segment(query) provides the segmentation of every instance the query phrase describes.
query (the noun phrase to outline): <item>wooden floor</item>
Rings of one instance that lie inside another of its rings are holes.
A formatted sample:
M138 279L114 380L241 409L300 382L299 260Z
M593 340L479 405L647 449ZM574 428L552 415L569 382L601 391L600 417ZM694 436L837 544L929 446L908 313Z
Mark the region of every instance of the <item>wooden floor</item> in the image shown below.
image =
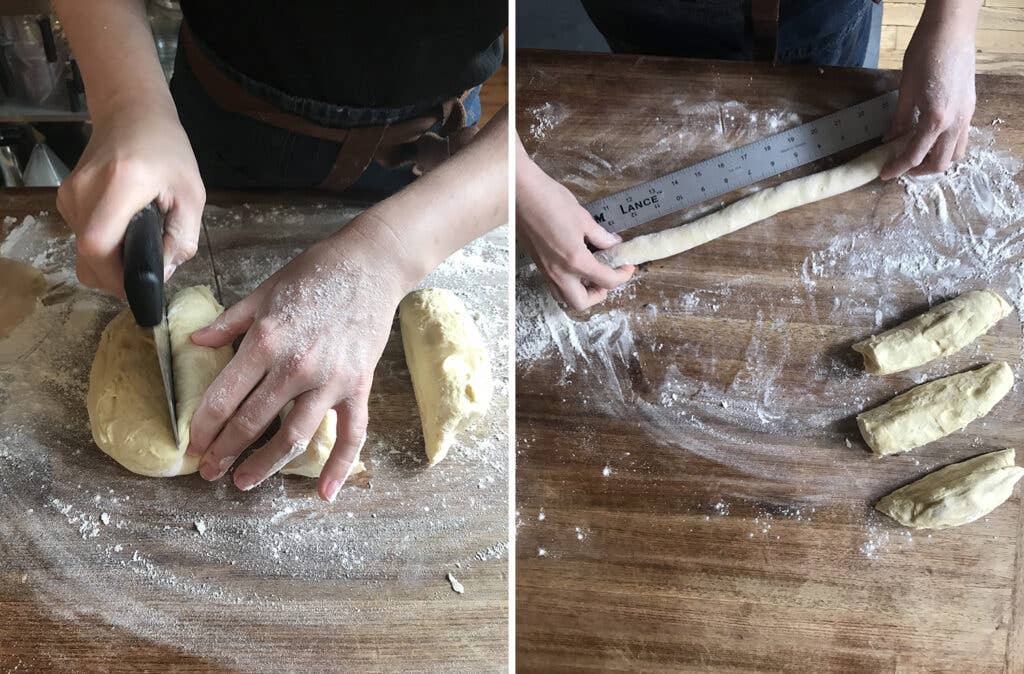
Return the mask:
M977 50L977 72L994 72L1024 74L1024 0L985 0L981 12L976 36ZM900 2L884 2L883 7L883 24L881 38L879 67L901 69L904 52L911 39L924 5L924 0L907 0Z

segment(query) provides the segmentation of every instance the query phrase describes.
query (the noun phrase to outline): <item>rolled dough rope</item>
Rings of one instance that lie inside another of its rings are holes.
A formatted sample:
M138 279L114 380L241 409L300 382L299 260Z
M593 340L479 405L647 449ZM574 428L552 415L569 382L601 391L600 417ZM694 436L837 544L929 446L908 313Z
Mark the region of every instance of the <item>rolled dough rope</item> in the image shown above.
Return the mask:
M981 455L965 461L947 466L893 492L879 500L874 508L907 527L918 529L943 529L963 525L987 515L1009 498L1015 485L1024 475L1024 468L1015 465L1015 449L1007 449Z
M614 268L628 264L639 264L676 255L770 217L780 212L825 199L854 189L870 182L879 176L884 165L902 143L898 140L875 148L847 163L834 168L769 187L735 202L718 211L684 225L635 238L599 253L598 257Z
M972 370L922 384L878 407L857 416L857 424L864 439L875 454L884 455L905 452L943 437L963 428L973 421L987 414L1009 391L1013 383L1012 369L1004 362L997 362Z
M852 345L852 349L863 355L865 370L875 374L889 374L916 367L959 350L987 331L1000 320L1010 313L1011 307L1001 296L990 290L967 292L887 331Z
M410 293L400 302L399 313L403 347L421 417L426 453L431 467L444 458L460 433L485 414L491 399L493 384L488 354L483 338L461 300L450 291L442 289L426 289Z

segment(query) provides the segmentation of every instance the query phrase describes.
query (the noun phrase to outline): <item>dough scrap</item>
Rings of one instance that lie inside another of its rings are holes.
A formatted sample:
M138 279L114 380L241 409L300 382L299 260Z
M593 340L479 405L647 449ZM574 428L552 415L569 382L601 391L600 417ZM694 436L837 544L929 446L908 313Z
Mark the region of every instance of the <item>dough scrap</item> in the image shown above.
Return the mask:
M193 286L177 293L168 306L168 320L173 362L179 445L174 444L151 332L137 327L130 309L125 308L103 330L91 370L87 402L91 431L98 447L127 469L138 474L155 477L171 477L196 472L199 458L186 455L191 418L207 388L231 359L233 351L230 345L215 349L192 344L191 332L212 322L224 310L206 286ZM325 418L305 453L292 461L295 474L308 475L317 463L323 447L332 447L335 424Z
M943 529L963 525L987 515L1011 496L1014 485L1024 476L1024 468L1015 465L1015 449L1007 449L981 455L965 461L947 466L893 492L879 500L874 508L907 527L918 529Z
M1004 362L997 362L972 370L922 384L878 407L857 415L857 424L864 439L875 454L884 455L905 452L943 437L963 428L973 421L987 414L1009 391L1013 383L1012 369Z
M286 464L279 472L283 474L291 474L315 478L319 476L335 444L337 429L337 412L331 408L324 417L317 430L304 452ZM357 454L350 476L365 472L366 467ZM294 405L294 402L289 402L281 412L280 417L283 422Z
M1000 295L990 290L977 290L967 292L889 330L852 345L853 349L863 355L865 369L872 374L889 374L917 367L938 358L954 353L973 341L1010 313L1011 307Z
M613 268L628 264L639 264L676 255L775 215L780 212L825 199L857 188L877 178L885 164L903 142L898 140L875 148L847 163L834 168L769 187L735 202L718 211L681 226L637 237L596 255Z
M400 324L404 351L421 417L426 451L431 466L442 460L454 443L458 434L484 415L490 403L493 387L489 358L483 338L462 301L449 290L433 288L412 292L403 299L399 307Z
M34 267L12 259L0 258L0 339L4 339L26 318L34 313L39 305L39 298L46 288L46 282L42 273Z

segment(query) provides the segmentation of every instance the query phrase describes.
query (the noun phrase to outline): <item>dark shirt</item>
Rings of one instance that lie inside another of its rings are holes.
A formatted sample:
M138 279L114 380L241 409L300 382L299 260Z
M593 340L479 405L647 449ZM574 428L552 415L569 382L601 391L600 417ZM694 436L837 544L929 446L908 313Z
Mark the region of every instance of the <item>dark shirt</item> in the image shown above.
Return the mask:
M389 107L438 102L482 83L499 67L503 51L501 34L507 22L507 3L493 0L434 0L404 3L374 2L255 0L181 0L182 12L193 34L223 61L242 74L294 96L353 107Z

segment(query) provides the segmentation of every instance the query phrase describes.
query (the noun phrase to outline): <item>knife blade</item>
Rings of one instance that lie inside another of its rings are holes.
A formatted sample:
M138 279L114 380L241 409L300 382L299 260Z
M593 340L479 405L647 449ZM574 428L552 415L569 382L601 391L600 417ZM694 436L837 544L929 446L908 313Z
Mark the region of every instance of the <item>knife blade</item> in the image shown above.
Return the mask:
M122 250L125 293L136 322L140 327L151 331L169 414L172 434L177 445L179 441L174 391L173 364L164 294L162 241L164 221L156 202L152 202L131 218L126 231Z

